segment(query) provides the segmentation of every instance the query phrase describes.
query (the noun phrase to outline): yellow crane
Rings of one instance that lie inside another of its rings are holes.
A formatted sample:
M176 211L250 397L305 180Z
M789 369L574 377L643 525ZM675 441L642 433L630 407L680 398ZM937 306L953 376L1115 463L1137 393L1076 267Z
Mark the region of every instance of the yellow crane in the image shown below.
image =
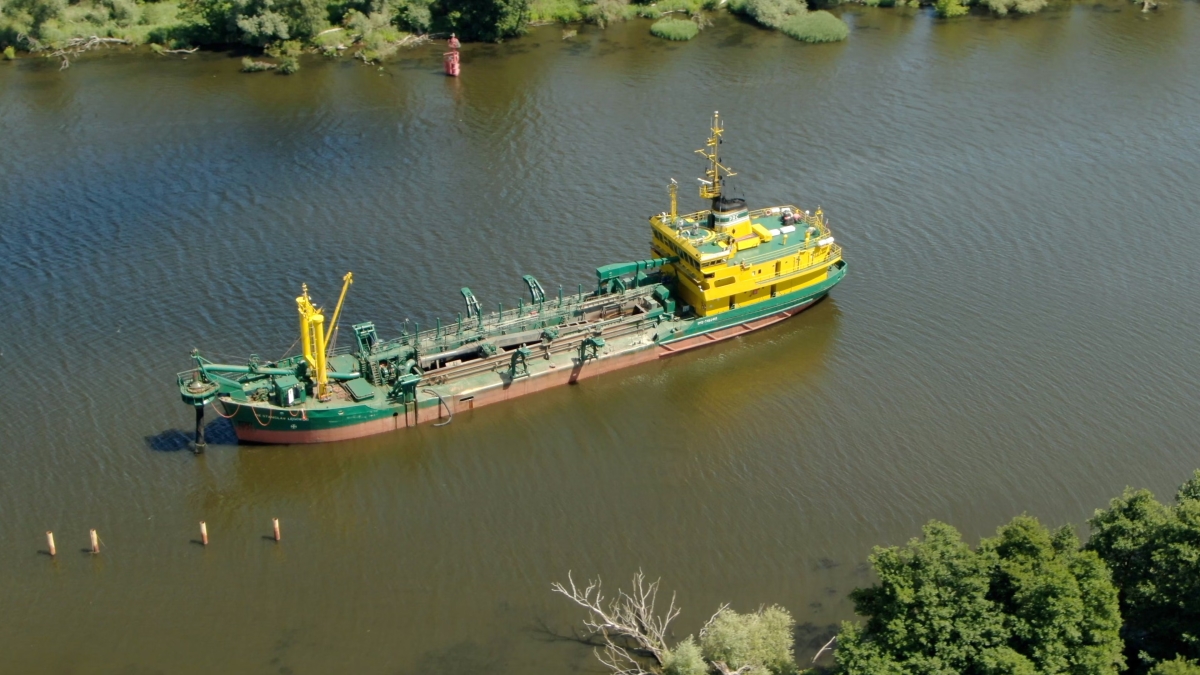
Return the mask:
M326 332L323 311L312 303L306 284L302 284L302 295L296 298L300 321L300 340L305 359L309 366L315 373L314 379L317 385L316 397L320 400L329 400L328 384L327 347L338 319L349 287L354 279L349 271L343 278L344 284L331 322Z

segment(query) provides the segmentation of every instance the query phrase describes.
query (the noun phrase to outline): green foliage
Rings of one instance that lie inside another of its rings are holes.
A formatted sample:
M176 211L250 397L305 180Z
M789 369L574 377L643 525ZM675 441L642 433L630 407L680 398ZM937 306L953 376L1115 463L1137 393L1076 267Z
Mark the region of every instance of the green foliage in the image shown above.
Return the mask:
M651 25L650 32L654 35L664 39L676 41L684 41L689 40L697 36L699 32L699 28L695 22L687 19L664 18Z
M444 25L446 30L455 32L464 39L497 42L523 33L529 20L529 0L436 0L434 6L435 24L440 23Z
M595 2L587 4L584 9L585 20L602 28L613 22L629 19L636 15L637 8L629 4L628 0L595 0Z
M936 15L941 18L953 18L962 16L968 13L968 8L960 3L959 0L936 0L935 7Z
M293 56L285 56L280 60L279 71L283 74L288 75L293 74L299 71L300 67L298 58Z
M991 561L989 598L1000 607L1009 636L1009 646L1029 659L1039 673L1117 673L1123 664L1117 593L1109 571L1093 551L1080 551L1079 541L1068 527L1052 534L1033 517L1020 516L998 530L997 537L980 543L979 555Z
M1200 662L1185 659L1178 656L1170 661L1162 661L1149 671L1149 675L1200 675Z
M812 43L834 42L845 40L849 34L849 28L841 19L824 10L819 10L789 17L780 27L781 31L795 39Z
M1200 659L1200 470L1178 490L1175 505L1167 506L1157 501L1149 491L1128 489L1105 510L1098 510L1089 522L1094 530L1086 548L1097 553L1112 570L1113 578L1120 591L1121 610L1125 620L1126 654L1135 673L1144 672L1153 662L1178 657Z
M530 7L530 21L537 23L553 22L562 23L574 23L583 21L583 13L582 8L576 0L532 0Z
M19 44L18 35L25 35L28 41L22 44L31 51L56 48L71 38L93 36L121 38L135 44L150 42L175 42L182 25L178 15L178 4L172 0L156 3L141 3L134 0L81 0L73 4L58 0L0 0L0 44L7 42Z
M16 56L14 47L11 45L7 45L3 50L3 58L8 61L15 60Z
M263 50L266 54L275 58L296 57L302 53L303 49L302 44L296 40L285 40L268 46Z
M700 648L696 643L693 637L689 636L665 654L662 665L664 675L706 675L708 671L708 664L704 661Z
M700 634L700 648L703 658L711 662L724 662L732 671L750 665L752 675L783 675L795 672L796 666L792 652L794 620L786 610L777 605L744 615L725 608L718 612Z
M241 62L241 71L249 73L252 72L260 72L275 69L276 65L261 61L256 61L248 57L244 57Z
M924 528L924 540L913 539L906 547L877 548L870 559L881 582L870 588L852 592L857 612L869 618L865 625L843 624L836 654L840 670L849 675L971 673L981 675L1023 675L1069 673L1076 675L1115 675L1122 664L1117 596L1107 569L1095 554L1079 550L1078 542L1068 529L1051 534L1033 518L1021 516L999 529L995 538L984 540L976 552L971 550L952 526L933 521Z
M749 16L758 23L764 26L777 29L781 28L787 20L793 17L807 13L807 6L800 0L730 0L728 5L731 11Z
M1043 9L1047 4L1047 0L981 0L981 4L989 8L991 11L1000 16L1004 16L1010 11L1015 11L1021 14L1028 14L1035 13Z

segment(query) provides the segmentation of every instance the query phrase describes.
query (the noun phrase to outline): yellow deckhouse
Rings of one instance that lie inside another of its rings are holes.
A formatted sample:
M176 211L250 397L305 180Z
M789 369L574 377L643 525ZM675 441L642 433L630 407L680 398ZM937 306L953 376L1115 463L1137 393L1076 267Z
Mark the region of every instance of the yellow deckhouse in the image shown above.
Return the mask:
M678 257L678 262L664 266L665 273L676 278L677 296L700 316L710 316L794 294L798 300L811 294L805 292L827 281L831 274L840 272L841 266L831 269L841 258L841 247L836 245L819 206L813 214L791 205L749 210L744 200L723 196L724 178L736 174L720 163L718 152L723 130L718 113L714 113L710 135L705 148L696 151L709 161L706 177L701 179L700 197L711 201L712 209L684 215L677 214L677 184L670 185L671 211L650 217L653 235L652 250L654 258ZM780 302L781 310L791 303Z

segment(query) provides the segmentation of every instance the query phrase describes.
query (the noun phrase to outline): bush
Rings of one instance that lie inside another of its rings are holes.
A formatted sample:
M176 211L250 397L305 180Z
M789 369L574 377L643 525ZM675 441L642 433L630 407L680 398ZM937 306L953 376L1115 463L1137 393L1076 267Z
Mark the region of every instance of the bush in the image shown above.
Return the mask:
M268 46L264 51L266 54L275 58L292 57L298 57L302 52L302 44L296 40L285 40Z
M718 612L700 634L700 649L704 658L710 662L721 661L734 670L747 666L755 673L764 671L773 675L789 675L795 671L796 666L792 652L794 620L786 610L776 605L750 614L740 614L726 608Z
M936 15L941 18L953 18L967 14L969 10L957 0L936 0L935 7Z
M1200 675L1200 663L1177 656L1176 658L1170 661L1164 661L1159 663L1150 671L1149 675Z
M691 20L670 18L664 18L651 25L650 32L654 35L664 39L676 41L687 41L697 36L699 32L697 24Z
M584 17L580 4L574 0L533 0L530 5L530 21L539 23L552 22L567 24L581 22Z
M729 9L734 12L747 15L760 24L767 27L778 29L782 27L787 20L795 16L806 14L807 10L805 3L798 0L730 0Z
M602 28L616 21L626 20L636 15L637 8L629 4L628 0L597 0L592 4L588 5L584 11L584 15L586 20L597 25Z
M289 75L298 72L300 68L298 58L293 56L286 56L281 59L279 70L282 74Z
M1028 14L1035 13L1043 9L1047 4L1047 0L983 0L982 4L986 6L999 16L1004 16L1010 11L1015 11L1022 14Z
M667 652L662 665L664 675L708 675L708 664L704 661L699 647L690 635L672 650Z
M841 19L824 10L793 16L786 20L781 27L782 32L795 39L806 42L814 43L833 42L845 40L849 34L849 28Z
M10 45L4 48L3 52L3 56L4 60L15 60L16 56L14 47Z
M256 61L248 57L244 57L241 62L241 71L249 73L252 72L260 72L275 69L276 65L261 61Z

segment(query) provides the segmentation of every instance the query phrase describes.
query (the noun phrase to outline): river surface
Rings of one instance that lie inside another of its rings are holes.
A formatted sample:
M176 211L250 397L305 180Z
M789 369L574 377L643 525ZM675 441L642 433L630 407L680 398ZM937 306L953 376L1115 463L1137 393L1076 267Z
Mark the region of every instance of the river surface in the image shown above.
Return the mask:
M549 591L551 581L600 575L614 588L640 569L679 595L678 637L694 632L722 601L743 612L779 602L798 619L797 654L806 663L839 621L854 617L846 593L871 581L866 561L873 545L904 543L933 517L955 524L973 544L1019 512L1077 526L1128 484L1167 496L1200 465L1200 404L1200 190L1200 5L1179 1L1148 17L1131 5L1080 5L1028 19L936 22L925 12L849 10L850 41L815 48L725 17L688 44L655 41L641 20L564 39L555 26L500 45L466 45L462 79L441 76L439 45L407 52L381 69L310 58L297 76L246 75L224 54L171 58L104 52L67 69L26 59L0 69L0 670L15 673L597 673L590 649L566 639L582 614ZM648 215L667 209L667 182L680 180L685 208L698 208L699 148L713 109L727 120L724 156L750 203L823 206L846 253L850 273L829 299L794 319L732 342L456 417L452 424L315 447L240 447L213 415L207 455L186 451L192 416L173 385L193 346L221 360L280 356L295 342L295 297L306 282L318 301L332 307L344 272L355 272L343 320L374 320L384 335L460 312L459 287L470 286L486 305L514 306L530 273L551 289L592 283L595 265L648 256ZM41 554L46 529L57 534L58 558ZM88 528L98 528L102 554L86 555ZM282 543L267 540L273 517L282 519ZM199 520L207 521L211 545L197 546Z

